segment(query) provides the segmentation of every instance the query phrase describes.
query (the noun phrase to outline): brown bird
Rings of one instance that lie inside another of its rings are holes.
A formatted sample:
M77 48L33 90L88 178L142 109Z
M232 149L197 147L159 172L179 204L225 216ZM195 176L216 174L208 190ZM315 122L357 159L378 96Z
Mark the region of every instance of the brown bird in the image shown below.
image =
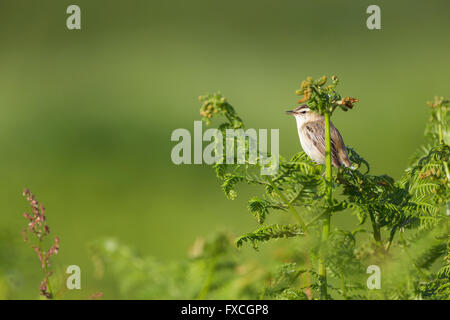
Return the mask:
M302 105L292 110L286 112L286 113L295 117L297 124L301 145L305 153L316 163L325 164L325 125L324 116L311 111L307 105ZM331 147L332 165L338 168L343 165L346 167L350 167L351 165L343 139L339 132L330 121Z

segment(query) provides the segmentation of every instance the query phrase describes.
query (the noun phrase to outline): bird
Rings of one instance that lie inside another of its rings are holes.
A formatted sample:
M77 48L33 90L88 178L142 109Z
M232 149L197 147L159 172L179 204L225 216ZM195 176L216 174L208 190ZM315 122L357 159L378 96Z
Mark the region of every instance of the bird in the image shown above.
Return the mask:
M310 110L310 108L306 105L302 105L292 110L286 111L287 114L295 117L301 145L304 151L310 159L317 163L321 164L325 164L325 125L324 116ZM332 166L339 168L342 166L351 167L351 163L342 137L340 133L330 121L331 151Z

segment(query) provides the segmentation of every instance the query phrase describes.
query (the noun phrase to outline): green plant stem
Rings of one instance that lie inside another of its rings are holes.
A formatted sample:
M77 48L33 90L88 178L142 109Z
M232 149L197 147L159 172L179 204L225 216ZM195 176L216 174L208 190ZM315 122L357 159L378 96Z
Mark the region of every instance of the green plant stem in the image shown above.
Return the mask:
M259 298L259 300L264 300L265 296L265 293L267 289L267 287L264 287L261 294Z
M212 260L210 263L210 264L207 276L204 284L199 294L196 299L197 300L204 300L206 297L210 289L214 274L216 266L216 258L212 258Z
M306 280L306 289L305 287L306 292L305 292L308 298L308 300L310 300L312 299L311 288L311 279L310 266L310 262L309 258L307 254L305 254L306 268L305 276Z
M327 277L324 247L327 244L330 231L331 217L331 212L327 212L326 216L323 218L320 255L319 262L319 275L320 297L323 300L328 298L327 289ZM331 153L330 120L330 113L326 112L324 115L325 129L325 155L326 177L327 188L326 199L329 207L332 208L332 168Z
M377 224L374 216L372 212L370 211L369 210L369 214L372 225L373 231L373 235L378 248L383 248L383 247L380 230Z
M438 106L437 108L437 112L436 114L438 122L438 128L439 144L443 144L444 143L443 138L442 126L441 121L441 106Z
M322 218L323 217L328 213L328 210L327 210L323 211L323 212L319 214L308 222L306 225L306 227L308 227L313 224L318 220Z
M347 295L345 282L345 278L343 273L341 273L341 288L343 297L346 301L348 299Z
M393 239L395 235L395 233L397 229L397 227L394 227L391 231L389 238L389 239L386 245L385 250L386 254L388 252L393 241Z
M306 234L307 230L306 231L307 227L303 220L298 213L291 203L286 197L277 187L273 182L269 176L265 175L265 177L268 182L274 190L282 200L288 207L289 209L303 229L305 234Z
M332 171L331 148L331 138L330 133L331 135L330 124L330 115L329 113L325 113L324 117L325 123L325 158L326 171L327 189L327 200L329 205L331 206L332 204Z
M318 271L319 277L320 297L322 300L326 300L328 296L327 291L327 277L325 257L325 252L324 247L327 243L329 234L330 224L330 215L328 212L327 217L323 219L322 232L321 243L321 247L319 261L319 273Z

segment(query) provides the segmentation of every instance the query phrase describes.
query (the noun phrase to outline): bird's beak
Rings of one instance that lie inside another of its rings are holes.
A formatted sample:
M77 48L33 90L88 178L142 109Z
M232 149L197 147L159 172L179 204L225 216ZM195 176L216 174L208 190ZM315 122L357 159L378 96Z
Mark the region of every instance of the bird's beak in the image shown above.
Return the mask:
M286 113L288 115L293 115L294 111L292 110L287 110Z

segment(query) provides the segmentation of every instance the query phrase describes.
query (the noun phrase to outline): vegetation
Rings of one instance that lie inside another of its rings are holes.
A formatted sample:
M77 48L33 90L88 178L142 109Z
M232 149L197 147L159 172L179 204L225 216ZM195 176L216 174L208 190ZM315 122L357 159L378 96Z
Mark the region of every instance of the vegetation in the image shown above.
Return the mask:
M325 139L326 153L325 178L323 174L323 168L311 162L303 151L289 159L281 158L278 173L272 176L262 176L252 163L228 164L224 161L214 165L218 179L222 179L222 188L227 198L234 199L237 195L236 186L242 182L264 187L263 195L249 199L249 210L261 227L236 239L238 248L247 242L257 249L260 243L282 238L309 238L298 242L297 255L308 259L296 262L295 270L309 274L313 283L303 283L299 289L313 293L310 298L328 299L333 298L358 299L363 298L448 299L450 290L449 241L448 224L450 216L449 209L449 177L448 163L450 154L449 139L448 100L437 98L430 103L431 117L426 130L430 142L414 158L402 179L397 181L386 175L371 175L369 163L352 148L347 148L353 168L341 168L332 172L330 152L330 119L334 111L339 108L347 112L358 99L348 97L344 98L337 92L338 78L333 75L331 85L326 85L328 79L324 76L315 81L310 76L296 93L303 96L298 102L325 116ZM201 113L208 124L213 116L223 116L225 120L219 127L225 136L225 129L245 128L243 123L232 106L218 93L199 98L203 102ZM354 213L360 221L353 230L331 229L331 219L335 214ZM366 286L366 267L377 264L382 270L383 285L381 290L370 291ZM295 223L283 225L266 223L266 217L274 211L291 213ZM371 231L366 229L366 219L370 223ZM328 282L328 274L336 281ZM362 232L367 235L358 237Z
M31 233L36 239L36 243L30 245L36 253L40 262L40 266L44 274L44 278L40 285L40 294L49 299L53 297L53 295L49 279L53 272L49 270L50 264L50 258L54 255L58 253L59 247L59 238L55 237L53 245L46 251L43 246L44 238L50 234L50 229L46 221L45 208L42 203L40 204L30 190L26 189L23 193L30 205L31 209L31 213L24 213L24 217L28 220L28 225L23 231L24 241L27 242L31 241L27 238L27 233Z
M429 144L421 148L413 158L403 177L397 181L386 175L371 175L369 163L352 148L347 147L352 167L335 169L331 167L329 122L335 110L351 110L358 99L347 97L343 98L336 90L339 80L333 75L331 84L326 86L327 78L323 77L315 81L311 77L304 81L297 93L302 96L298 103L307 103L311 109L325 116L326 128L326 162L324 166L313 163L303 151L287 159L280 156L278 173L270 176L261 174L261 164L240 163L231 165L221 160L213 166L224 193L230 200L237 197L237 186L243 182L254 186L261 193L248 201L248 210L259 225L258 229L237 237L224 233L213 236L208 240L200 238L192 245L188 258L170 263L163 263L151 257L142 257L114 238L94 241L89 247L97 277L101 278L107 273L113 276L123 297L138 299L430 299L450 299L449 176L448 160L450 156L449 139L448 100L437 98L429 104L431 116L426 128ZM41 294L47 298L64 298L52 293L49 282L49 258L59 250L59 238L46 252L42 246L42 239L50 232L45 220L45 210L28 190L24 193L32 208L32 214L24 214L29 222L27 229L38 239L34 247L45 275L40 287ZM226 129L245 129L244 123L227 99L218 93L200 97L203 120L209 124L214 117L224 120L218 127L226 138ZM282 237L291 242L275 261L275 268L244 260L237 249L249 244L257 251L264 243L276 241ZM339 214L354 214L358 222L351 230L345 230L333 227L332 218ZM376 265L381 269L381 289L369 289L367 285L368 267ZM276 213L283 214L276 223L271 223ZM248 156L249 143L248 138L243 145ZM101 297L100 292L90 298ZM216 144L225 148L225 143Z

